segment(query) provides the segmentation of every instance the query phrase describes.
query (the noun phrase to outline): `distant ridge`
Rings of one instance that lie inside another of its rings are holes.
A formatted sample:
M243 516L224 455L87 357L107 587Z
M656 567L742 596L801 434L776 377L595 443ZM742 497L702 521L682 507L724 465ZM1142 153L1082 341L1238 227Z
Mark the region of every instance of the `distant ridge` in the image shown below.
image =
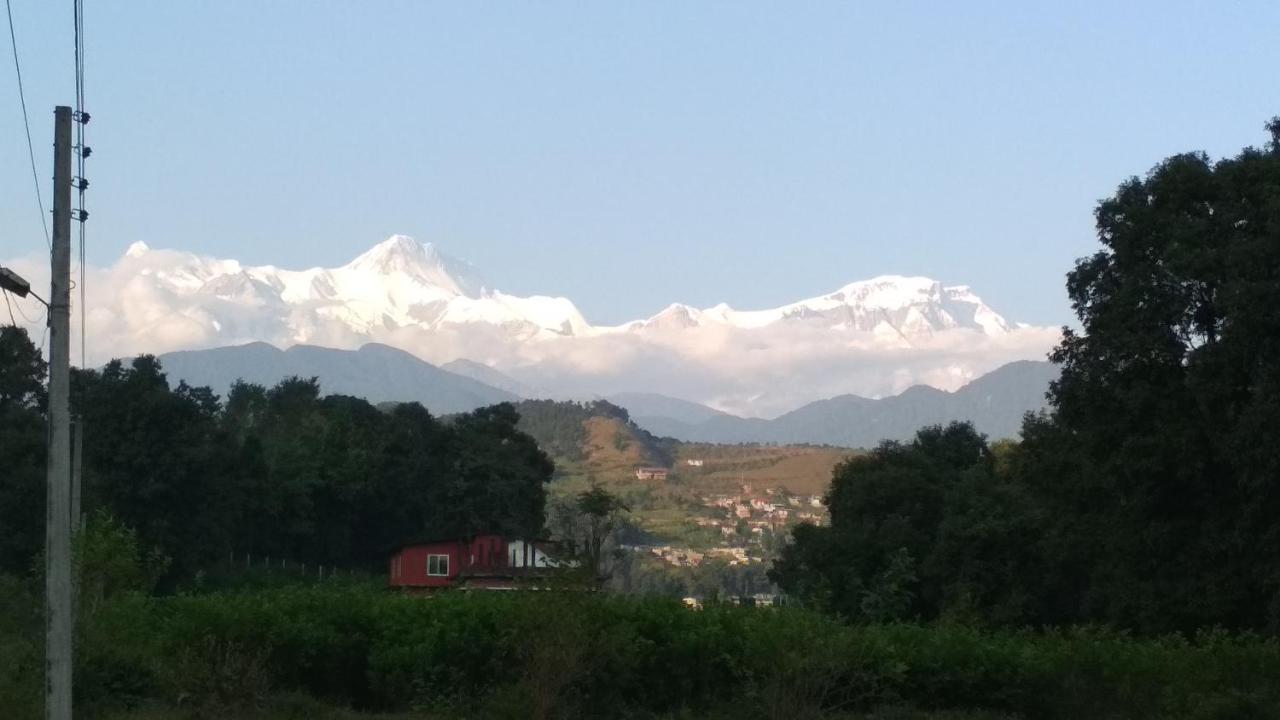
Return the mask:
M625 408L632 417L664 418L678 422L695 424L705 422L717 417L736 417L695 402L654 393L629 392L610 395L605 399L617 406Z
M459 375L473 379L490 386L523 397L536 397L538 393L522 383L494 368L482 363L463 358L459 358L440 365L440 369Z
M613 396L611 400L628 410L636 424L654 434L686 441L721 443L805 443L868 448L883 440L907 440L922 426L960 420L971 420L979 430L994 439L1017 437L1024 414L1045 408L1049 383L1058 376L1058 368L1049 362L1019 361L1002 366L951 393L926 386L914 386L897 395L880 399L844 395L808 404L771 420L737 417L703 407L708 414L701 420L687 406L697 404L666 398L682 415L677 417L655 413L664 406L643 394ZM635 400L629 407L627 397Z
M520 399L515 394L439 368L398 349L375 343L367 344L356 350L340 350L315 346L297 345L283 351L267 343L257 342L244 345L194 351L184 351L162 354L159 358L171 384L184 380L191 385L209 386L217 393L224 394L237 379L270 387L289 376L318 377L323 393L362 397L375 404L388 401L419 402L436 415L469 411L475 408Z
M993 439L1016 437L1025 413L1043 409L1049 384L1059 371L1049 362L1021 361L1006 364L951 393L926 386L913 386L898 395L877 399L843 395L810 403L773 419L742 418L690 401L654 393L617 393L606 398L615 405L626 409L635 424L654 435L692 442L739 443L820 444L847 447L870 447L885 439L898 440L910 438L920 426L966 419ZM417 401L439 416L504 402L522 400L520 394L481 381L477 376L517 388L518 383L495 369L470 361L454 361L446 368L437 367L401 350L371 342L354 351L299 345L282 350L263 342L213 349L167 353L159 357L172 385L184 380L191 385L208 386L221 395L238 379L270 387L289 376L318 377L323 393L357 396L375 403Z

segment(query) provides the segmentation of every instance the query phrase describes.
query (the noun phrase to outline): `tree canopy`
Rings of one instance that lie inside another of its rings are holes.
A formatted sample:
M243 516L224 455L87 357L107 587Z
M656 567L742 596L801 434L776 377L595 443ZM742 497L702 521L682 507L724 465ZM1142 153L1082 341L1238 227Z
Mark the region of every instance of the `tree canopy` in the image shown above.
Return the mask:
M360 398L322 395L315 378L286 378L272 388L237 382L223 401L208 388L170 384L156 358L142 355L128 363L113 361L100 370L73 373L72 410L84 419L84 511L104 510L136 533L139 546L172 557L168 581L188 576L236 552L350 567L379 567L393 544L424 535L466 535L485 531L534 537L544 525L545 487L554 466L532 438L515 428L520 417L508 403L439 421L418 404L402 404L384 413ZM0 570L27 571L43 540L44 461L43 362L23 331L5 327L0 334L0 459L8 465L0 477Z

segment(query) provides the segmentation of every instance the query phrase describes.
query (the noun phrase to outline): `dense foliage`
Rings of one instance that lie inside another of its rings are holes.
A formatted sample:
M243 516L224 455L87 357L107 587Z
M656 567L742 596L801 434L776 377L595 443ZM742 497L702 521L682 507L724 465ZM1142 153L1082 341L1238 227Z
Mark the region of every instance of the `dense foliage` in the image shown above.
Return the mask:
M1272 717L1280 699L1280 645L1273 641L1208 633L1191 640L1175 637L1139 640L1099 630L1033 634L895 625L848 626L802 609L763 610L716 605L692 612L675 601L576 594L447 594L428 600L335 582L312 587L150 599L137 595L116 596L82 627L77 673L81 707L100 711L125 705L180 706L195 717L243 717L278 693L300 692L331 704L383 711L409 711L440 718L668 717L815 718L831 713L905 704L928 709L978 709L1033 718ZM18 656L13 668L26 673L31 658ZM22 696L7 696L0 680L0 701L17 703Z
M36 552L43 547L44 533L46 438L43 410L45 399L45 380L46 365L25 331L14 326L0 326L0 569L28 570Z
M315 379L286 379L273 388L237 383L223 402L207 388L170 387L156 358L143 355L127 365L115 360L100 371L77 372L73 378L73 409L84 421L84 491L86 512L104 509L137 534L139 542L172 558L168 580L185 578L236 553L350 567L381 567L391 545L426 534L452 537L486 530L533 537L544 528L545 488L554 467L532 438L516 429L518 417L509 403L439 421L417 404L401 404L384 413L362 399L321 395ZM40 409L42 364L24 331L6 327L0 335L0 414L4 440L0 448L6 471L0 474L0 571L27 573L43 540L44 422Z
M1037 524L1019 487L998 470L996 456L971 425L958 424L923 429L911 443L887 442L868 454L853 457L837 467L827 500L831 516L830 527L798 526L770 576L784 589L823 608L851 618L874 620L950 617L967 620L975 609L995 623L1017 623L1031 617L1029 583L1034 583L1040 570L1034 550L1038 534Z
M1052 358L1063 370L1050 392L1051 412L1025 420L1022 442L997 457L971 427L926 428L910 444L889 443L838 468L830 492L831 528L801 528L773 575L784 588L819 606L853 618L958 616L996 624L1097 622L1154 632L1210 626L1280 630L1280 430L1280 123L1274 120L1270 146L1212 164L1202 153L1171 157L1142 179L1132 178L1096 210L1101 251L1079 262L1067 279L1080 330L1067 329Z

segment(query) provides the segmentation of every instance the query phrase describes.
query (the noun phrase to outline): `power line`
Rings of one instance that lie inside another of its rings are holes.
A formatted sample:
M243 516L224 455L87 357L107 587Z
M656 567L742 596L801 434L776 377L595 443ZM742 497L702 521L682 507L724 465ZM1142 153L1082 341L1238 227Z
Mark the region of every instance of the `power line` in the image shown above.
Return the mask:
M5 0L12 46L15 69L29 153L29 157L39 210L47 246L52 252L52 245L49 233L45 211L40 190L39 177L36 167L23 86L11 8L11 0Z
M88 185L85 175L85 159L88 154L84 138L85 127L90 117L84 110L84 64L85 58L84 43L83 4L82 0L73 0L76 78L76 152L77 173L76 186L78 190L79 221L78 226L79 252L79 300L81 355L81 368L87 367L86 282L86 250L85 227L87 216L85 209L85 191Z
M9 316L11 320L11 326L18 327L14 316L12 307L9 300L7 289L0 288L0 294L3 294L8 311Z
M33 325L36 321L31 319L30 317L26 315L21 303L17 301L16 296L13 300L13 304L10 310L11 318L12 316L12 307L16 307L19 315L23 317L26 322ZM9 300L7 290L6 293L6 303L8 304Z

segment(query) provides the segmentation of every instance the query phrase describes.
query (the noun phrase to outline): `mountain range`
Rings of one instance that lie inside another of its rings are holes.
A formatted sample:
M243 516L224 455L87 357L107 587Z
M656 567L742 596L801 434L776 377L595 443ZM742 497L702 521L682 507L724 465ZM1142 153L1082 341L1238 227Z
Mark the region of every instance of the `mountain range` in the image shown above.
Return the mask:
M171 384L184 379L189 385L209 386L221 395L238 380L270 387L287 377L318 378L323 393L361 397L373 402L419 402L438 415L469 411L475 408L520 399L515 394L431 365L406 352L380 344L367 344L357 350L345 350L299 345L282 350L261 341L244 345L194 351L181 351L163 354L159 358Z
M770 309L740 310L723 303L702 309L675 302L650 317L614 325L592 324L569 298L539 295L517 297L488 287L474 267L408 237L396 234L339 267L291 270L269 265L257 266L135 243L114 265L88 269L88 332L93 360L265 342L277 347L312 345L352 350L373 343L398 348L437 366L516 395L561 398L645 392L678 398L744 417L776 416L817 400L849 394L872 398L891 396L919 383L952 391L986 372L1014 360L1041 359L1059 338L1059 330L1013 322L985 304L971 288L923 277L890 275L852 282L833 291ZM43 276L39 262L11 263L35 283Z
M636 423L653 434L688 441L719 443L739 443L816 444L868 448L883 440L907 440L922 426L967 420L993 439L1017 437L1024 414L1044 409L1049 383L1057 377L1057 367L1043 361L1019 361L1005 365L951 392L922 385L912 387L897 395L874 400L850 394L814 402L772 419L743 418L667 398L633 395L615 396L610 400L626 408Z
M869 447L884 439L907 439L921 426L967 419L992 438L1015 437L1023 414L1043 408L1049 383L1056 375L1056 367L1046 362L1022 361L1008 364L952 392L919 385L893 396L877 399L849 395L813 402L773 419L743 418L688 401L652 393L623 393L607 397L610 402L626 409L638 425L655 435L695 442L732 443L826 444L847 447ZM222 394L238 379L270 387L287 376L318 377L323 393L359 396L374 402L418 401L438 415L467 411L485 405L521 399L518 394L422 361L405 352L384 345L368 344L354 351L297 345L284 351L262 342L238 346L163 354L159 357L170 381L209 386ZM475 372L478 368L454 362L453 367Z

